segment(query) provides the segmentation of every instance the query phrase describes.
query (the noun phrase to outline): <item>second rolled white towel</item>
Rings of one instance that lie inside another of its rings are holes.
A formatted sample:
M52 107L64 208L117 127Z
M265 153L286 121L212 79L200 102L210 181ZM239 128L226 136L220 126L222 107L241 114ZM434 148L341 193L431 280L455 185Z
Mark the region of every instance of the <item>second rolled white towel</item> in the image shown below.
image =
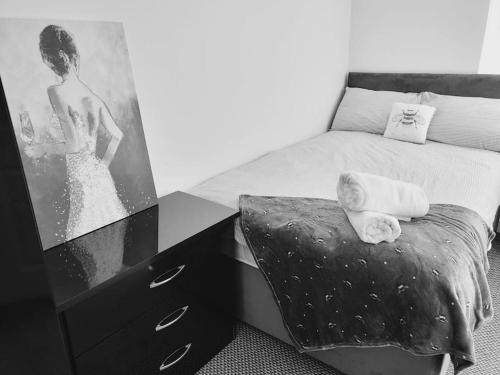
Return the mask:
M376 244L383 241L392 242L400 236L401 230L398 220L394 217L383 213L368 211L362 211L360 212L344 209L351 224L362 241L367 243Z
M395 216L402 219L408 218L425 216L429 209L429 201L424 191L419 186L405 182L391 179L386 177L366 173L356 172L348 172L340 175L337 187L338 200L344 208L356 211L372 211L384 213Z

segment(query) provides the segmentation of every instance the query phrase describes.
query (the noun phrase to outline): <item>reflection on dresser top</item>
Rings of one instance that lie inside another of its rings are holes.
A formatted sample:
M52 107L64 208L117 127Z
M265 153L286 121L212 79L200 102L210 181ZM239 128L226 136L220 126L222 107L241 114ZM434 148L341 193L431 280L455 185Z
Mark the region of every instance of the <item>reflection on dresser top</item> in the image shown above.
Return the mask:
M188 242L215 225L224 225L238 215L237 211L203 199L181 192L176 192L159 199L158 205L58 246L44 252L44 258L52 288L57 309L61 311L88 297L104 286L123 277L160 253L172 250L179 244Z

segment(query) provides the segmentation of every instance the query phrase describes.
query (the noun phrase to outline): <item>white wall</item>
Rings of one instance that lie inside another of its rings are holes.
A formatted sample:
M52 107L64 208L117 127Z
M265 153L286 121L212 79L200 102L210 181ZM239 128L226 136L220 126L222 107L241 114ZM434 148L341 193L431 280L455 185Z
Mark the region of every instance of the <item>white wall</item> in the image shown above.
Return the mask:
M500 0L490 0L489 13L488 12L487 22L479 67L479 73L490 74L500 74Z
M483 39L489 4L488 0L399 0L352 0L351 22L350 71L391 72L471 73L478 72Z
M153 171L159 195L189 187L211 176L272 150L312 136L326 130L343 86L348 64L350 0L142 0L91 0L83 1L53 0L0 0L0 17L38 17L124 21Z

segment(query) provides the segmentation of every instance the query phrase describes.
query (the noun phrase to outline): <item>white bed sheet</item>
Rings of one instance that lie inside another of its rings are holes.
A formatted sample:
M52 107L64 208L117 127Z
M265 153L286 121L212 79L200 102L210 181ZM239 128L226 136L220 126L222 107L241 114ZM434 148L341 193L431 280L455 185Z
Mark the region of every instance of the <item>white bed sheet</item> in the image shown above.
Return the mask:
M475 210L489 225L493 225L497 208L500 204L500 153L483 150L467 148L428 141L421 145L389 139L371 133L344 131L331 131L316 137L265 155L258 159L230 170L214 177L196 186L187 192L237 209L239 194L310 197L337 199L336 184L340 173L347 170L353 170L377 174L417 184L425 190L431 203L447 203L459 205ZM256 267L250 251L246 246L239 225L236 225L235 238L239 245L232 256L241 261Z

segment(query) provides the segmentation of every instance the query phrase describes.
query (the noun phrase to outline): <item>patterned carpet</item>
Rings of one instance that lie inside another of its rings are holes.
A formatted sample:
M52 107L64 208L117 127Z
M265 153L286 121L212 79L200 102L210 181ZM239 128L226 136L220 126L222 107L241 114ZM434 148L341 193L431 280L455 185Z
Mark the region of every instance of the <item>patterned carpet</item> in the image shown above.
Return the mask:
M242 323L237 326L237 338L196 374L198 375L284 375L342 375L341 371L335 370L308 356L297 353L294 348L248 325ZM476 332L475 337L477 364L471 368L462 372L461 375L500 375L500 318L496 318ZM488 277L493 298L493 304L496 311L500 314L500 244L496 243L496 248L489 252L489 256L491 267ZM451 368L447 374L453 375Z
M335 370L316 360L306 355L300 354L291 346L248 325L242 323L237 326L237 338L231 343L204 367L196 375L294 375L344 375L339 371Z

